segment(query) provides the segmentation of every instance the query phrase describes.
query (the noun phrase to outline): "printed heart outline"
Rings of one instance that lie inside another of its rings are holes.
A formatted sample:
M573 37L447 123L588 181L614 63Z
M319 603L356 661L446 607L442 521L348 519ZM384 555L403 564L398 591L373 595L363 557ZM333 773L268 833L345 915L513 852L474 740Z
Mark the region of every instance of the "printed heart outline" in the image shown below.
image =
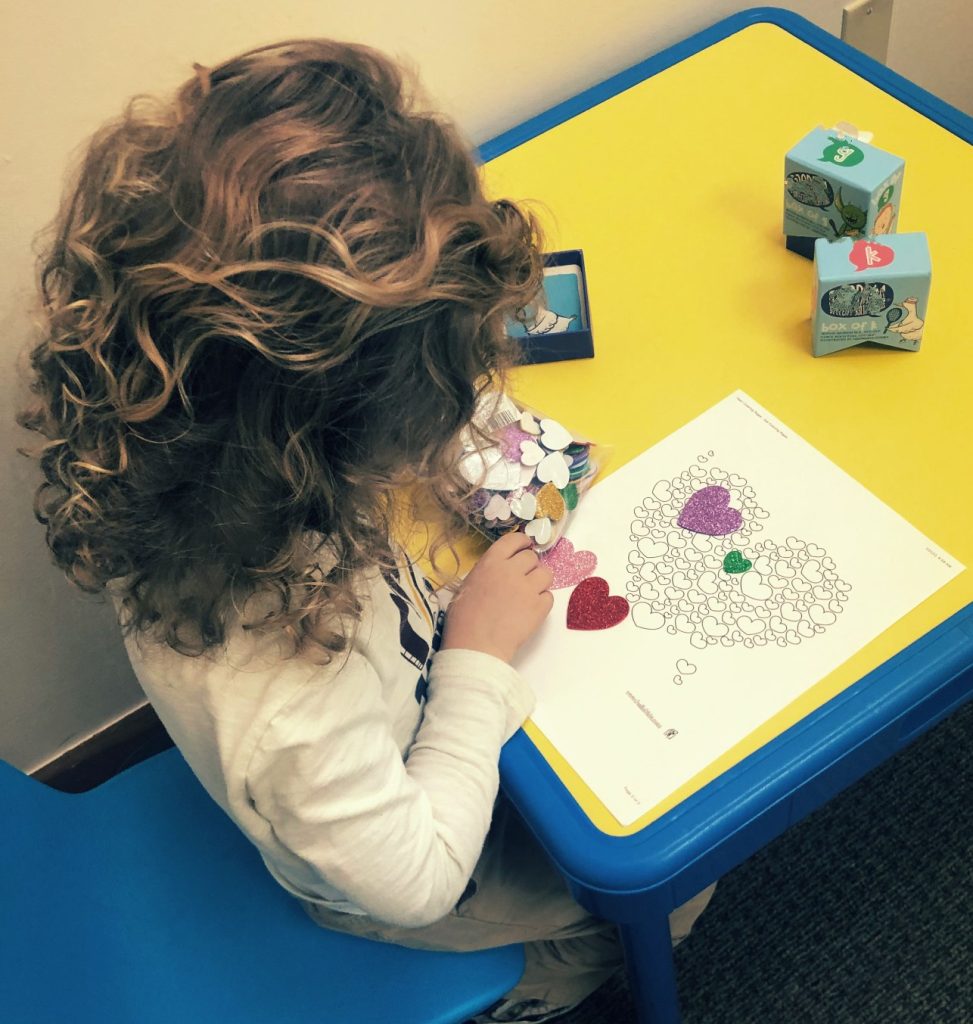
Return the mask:
M779 639L785 648L826 630L846 608L850 585L840 579L823 547L789 534L785 539L755 538L753 532L771 524L754 524L756 492L743 478L729 478L723 494L716 488L710 501L718 516L715 525L733 533L697 533L678 519L692 498L717 479L712 474L702 483L682 483L682 478L657 482L635 510L631 540L638 548L629 554L628 572L634 579L635 593L632 603L659 597L645 607L665 618L667 634L689 633L691 646L704 650L713 645L762 647ZM717 608L709 608L709 598L717 598ZM819 603L811 619L808 605ZM734 529L737 513L741 520L739 528Z

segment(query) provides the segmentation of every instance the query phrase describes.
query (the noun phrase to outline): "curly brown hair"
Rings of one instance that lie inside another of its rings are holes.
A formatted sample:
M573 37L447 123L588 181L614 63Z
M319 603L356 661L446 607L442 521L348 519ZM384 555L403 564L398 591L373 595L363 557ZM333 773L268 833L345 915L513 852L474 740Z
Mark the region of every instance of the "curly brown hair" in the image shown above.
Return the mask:
M442 513L445 542L455 539L468 486L456 470L457 438L487 382L496 383L513 358L501 319L533 298L542 282L538 226L531 212L485 198L471 152L451 125L417 106L414 82L386 57L364 46L313 39L262 46L195 75L167 103L140 95L91 138L39 261L43 335L30 351L32 404L17 419L47 441L24 454L38 458L44 476L34 503L56 563L73 583L91 593L119 587L123 627L193 656L226 643L229 616L253 595L271 595L271 610L243 626L283 630L297 650L327 659L346 644L349 623L359 615L355 580L365 568L390 564L394 498L408 484Z

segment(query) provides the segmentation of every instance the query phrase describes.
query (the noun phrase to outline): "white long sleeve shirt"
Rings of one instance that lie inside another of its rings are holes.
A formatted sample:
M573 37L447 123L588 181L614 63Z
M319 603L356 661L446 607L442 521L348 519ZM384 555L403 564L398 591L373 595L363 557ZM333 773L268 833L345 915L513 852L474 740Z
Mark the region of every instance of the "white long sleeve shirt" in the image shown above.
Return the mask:
M405 927L419 927L444 917L460 899L482 849L497 792L499 749L533 710L533 694L515 670L492 655L466 650L433 651L439 603L415 567L404 566L396 573L372 573L363 578L364 614L350 650L325 667L281 655L278 641L231 629L226 652L194 658L129 636L125 643L135 673L168 732L205 788L257 847L274 878L293 895Z

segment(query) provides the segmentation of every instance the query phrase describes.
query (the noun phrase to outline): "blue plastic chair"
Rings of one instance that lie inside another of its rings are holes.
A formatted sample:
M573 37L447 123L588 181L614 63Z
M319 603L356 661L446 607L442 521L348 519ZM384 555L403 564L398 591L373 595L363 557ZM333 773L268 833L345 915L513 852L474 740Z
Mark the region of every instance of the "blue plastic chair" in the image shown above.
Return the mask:
M67 794L47 788L0 760L0 1019L6 1024L435 1024L457 1024L485 1008L517 983L524 967L522 945L471 953L445 953L418 951L326 931L316 926L268 874L257 852L207 795L175 749L137 765L86 794Z

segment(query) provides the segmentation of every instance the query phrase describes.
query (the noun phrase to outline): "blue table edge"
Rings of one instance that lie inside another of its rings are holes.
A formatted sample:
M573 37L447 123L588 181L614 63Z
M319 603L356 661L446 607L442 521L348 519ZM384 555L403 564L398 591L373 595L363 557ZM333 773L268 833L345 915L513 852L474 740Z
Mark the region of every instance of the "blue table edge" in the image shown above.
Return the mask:
M701 31L483 143L476 148L479 158L486 163L658 73L752 25L769 24L777 26L826 55L962 139L973 143L973 118L795 13L774 7L756 7L733 15Z
M667 904L673 908L937 723L968 699L973 667L973 608L970 604L640 831L627 836L608 835L595 826L522 729L504 746L499 763L503 787L565 875L585 892L614 897L668 887ZM973 143L973 119L796 14L773 7L759 7L735 14L479 146L480 159L489 161L653 75L756 23L774 23L963 139Z
M971 603L672 809L639 831L627 836L608 835L594 825L522 729L502 749L500 768L505 792L532 827L543 821L549 826L538 836L564 873L590 891L627 894L667 884L696 861L698 870L685 879L674 897L674 907L747 856L947 716L970 697L973 680L973 607ZM764 818L759 844L742 841L738 851L727 845L731 837ZM718 845L723 848L719 864L699 862Z

